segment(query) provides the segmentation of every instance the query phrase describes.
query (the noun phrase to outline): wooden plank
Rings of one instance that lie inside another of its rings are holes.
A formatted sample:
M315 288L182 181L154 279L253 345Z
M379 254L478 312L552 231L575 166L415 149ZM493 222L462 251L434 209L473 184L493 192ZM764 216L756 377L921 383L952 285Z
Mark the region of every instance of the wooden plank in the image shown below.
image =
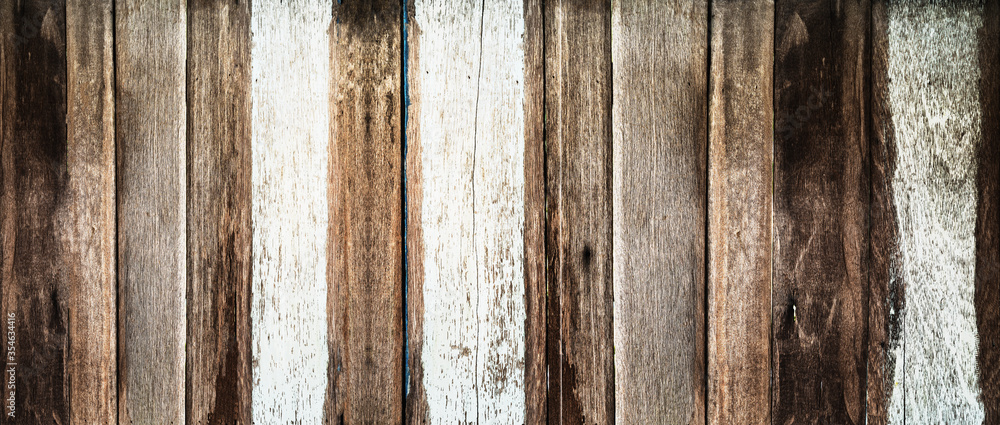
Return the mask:
M772 421L776 423L801 422L827 422L849 424L864 423L867 359L866 327L869 178L868 166L867 105L868 98L866 36L869 24L870 9L868 0L841 2L820 0L805 2L777 1L775 17L775 89L776 130L774 156L774 268L772 297L773 351Z
M180 423L184 422L186 315L186 231L186 110L185 103L186 13L184 0L150 3L133 0L118 0L115 5L116 83L116 127L118 179L119 363L119 421L125 423Z
M328 294L329 333L331 362L328 373L337 381L327 391L326 423L400 423L403 418L403 331L401 149L401 5L399 1L382 0L366 2L338 2L334 9L335 23L330 33L332 118L330 155L329 206L331 221L329 229L330 265L327 278L332 286Z
M253 4L250 22L251 40L251 209L253 226L251 294L252 368L251 414L253 423L320 423L324 418L324 402L328 384L329 349L328 344L327 286L328 177L330 122L330 63L329 36L332 14L330 2L318 0L289 3L276 0L261 0Z
M546 302L546 358L549 387L546 405L548 423L613 423L615 409L612 319L611 136L611 5L609 1L556 0L544 2L546 145L546 250L548 298Z
M709 137L708 210L709 223L708 330L707 339L708 361L708 423L770 424L770 372L771 236L773 121L773 0L761 0L752 2L722 1L712 3Z
M708 20L707 2L616 1L612 21L612 52L615 65L614 85L614 289L616 417L620 423L677 423L700 424L706 422L705 342L705 272L707 124Z
M250 424L251 371L250 332L251 237L250 48L250 2L193 0L188 5L187 103L189 122L187 133L188 198L187 213L187 263L188 267L186 417L189 424Z
M421 274L411 275L412 288L421 288L422 313L414 325L422 335L418 348L420 379L414 381L411 423L525 423L525 266L526 177L525 54L523 43L526 15L521 2L451 4L443 1L414 1L411 31L412 57L420 60L408 64L413 107L409 121L415 128L408 133L412 168L410 179L419 190L409 208L420 210L410 225L421 238L411 255L419 258Z
M0 53L0 164L0 184L3 193L0 214L3 242L0 248L4 327L4 423L62 422L111 423L115 421L115 383L114 156L110 2L97 2L27 1L0 5L3 44Z
M887 4L886 69L888 111L891 115L895 156L894 172L891 177L892 201L898 223L898 267L891 271L899 276L906 289L902 318L902 343L894 349L896 381L901 383L889 400L888 419L890 423L983 423L984 411L977 383L977 331L975 307L977 179L978 150L981 143L980 74L978 34L983 24L983 5L976 2L957 2L944 5L913 1L894 1Z
M978 34L978 61L980 69L979 96L981 119L981 140L976 155L978 159L976 182L976 189L978 202L975 235L976 240L975 291L974 301L978 334L978 383L984 410L984 424L1000 423L1000 2L986 2L983 11L983 25Z

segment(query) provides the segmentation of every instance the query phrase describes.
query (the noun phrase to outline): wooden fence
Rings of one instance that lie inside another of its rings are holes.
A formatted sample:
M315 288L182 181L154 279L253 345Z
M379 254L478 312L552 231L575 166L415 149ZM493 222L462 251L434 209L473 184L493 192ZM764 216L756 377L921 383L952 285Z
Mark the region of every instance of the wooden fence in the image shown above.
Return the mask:
M4 329L3 423L48 424L424 424L487 423L686 424L1000 424L1000 2L905 0L730 1L726 0L404 0L0 0L0 249Z

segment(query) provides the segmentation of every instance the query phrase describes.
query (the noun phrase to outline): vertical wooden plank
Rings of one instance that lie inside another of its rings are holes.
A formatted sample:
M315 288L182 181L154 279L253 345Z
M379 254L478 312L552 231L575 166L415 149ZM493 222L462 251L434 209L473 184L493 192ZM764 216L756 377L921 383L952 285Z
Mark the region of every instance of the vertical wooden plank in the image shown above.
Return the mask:
M330 69L329 34L332 16L331 3L319 0L291 3L273 0L254 1L250 20L251 42L251 209L253 225L251 294L252 368L251 416L254 423L321 423L324 417L324 402L328 381L327 250L328 202L327 198L330 124Z
M124 423L184 423L185 384L186 298L186 114L185 99L186 1L178 0L152 3L133 0L118 0L115 5L117 162L118 174L119 366L119 420Z
M976 243L975 286L974 302L978 335L978 380L980 395L984 410L984 424L1000 423L1000 2L993 1L985 3L983 11L983 24L978 34L978 64L980 68L979 99L981 115L981 141L976 153L977 163L976 189L978 201L975 235Z
M776 113L774 168L774 256L772 303L774 382L772 392L773 422L827 422L853 424L864 422L866 377L868 210L869 206L867 116L868 87L866 77L868 66L866 43L869 25L870 7L868 0L837 1L820 0L803 2L776 1L775 26L774 106Z
M898 268L890 271L899 276L906 289L906 302L902 314L902 345L895 347L895 380L901 383L889 400L889 423L983 423L984 411L977 381L977 333L975 309L977 178L978 152L981 145L980 70L978 37L983 24L983 4L971 1L942 4L906 0L887 3L886 71L888 111L891 115L896 166L891 177L892 201L898 223Z
M187 261L188 273L187 302L186 419L191 424L249 424L251 385L250 318L251 210L250 75L250 2L191 0L187 13L187 107L189 123L187 133L188 204L187 209Z
M420 380L415 381L415 399L413 423L525 423L525 373L525 249L526 146L525 69L525 12L523 3L467 3L458 5L436 0L415 0L411 30L412 55L420 61L408 63L413 106L408 122L415 127L409 134L410 155L419 155L410 178L421 191L410 199L421 200L409 208L419 210L419 221L409 222L421 239L413 256L420 258L422 274L410 276L422 293L422 315L415 325L424 338L419 342Z
M335 387L327 389L326 422L331 423L401 423L403 416L403 333L401 152L401 2L388 0L366 2L344 1L334 6L335 21L329 39L332 61L332 144L330 148L329 210L331 214L328 279L333 286L328 295L329 330L331 341L331 375L336 377Z
M700 424L706 421L705 342L705 272L707 123L708 23L707 2L636 0L616 2L612 20L612 50L614 69L614 277L615 361L617 420L626 423L677 423Z
M115 383L114 158L110 7L109 2L92 2L87 5L57 1L4 2L0 9L2 47L0 51L0 182L2 193L0 211L2 272L0 279L3 297L4 358L3 423L81 422L108 423L115 421Z
M708 423L770 424L770 372L771 236L773 117L773 0L751 2L721 1L712 3L710 93L709 186L708 210L709 221L708 336Z
M615 409L612 322L611 137L611 2L599 0L555 0L544 3L546 150L546 250L548 298L546 304L546 357L549 386L547 404L548 423L613 423Z

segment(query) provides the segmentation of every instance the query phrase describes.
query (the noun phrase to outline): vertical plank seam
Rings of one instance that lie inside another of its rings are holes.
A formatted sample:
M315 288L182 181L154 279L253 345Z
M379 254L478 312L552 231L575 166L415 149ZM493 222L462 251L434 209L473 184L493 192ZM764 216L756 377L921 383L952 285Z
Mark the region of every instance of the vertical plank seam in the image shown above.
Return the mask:
M402 374L403 378L401 419L401 423L406 423L406 402L410 387L409 376L409 348L408 272L408 253L407 228L408 224L407 173L406 165L407 161L407 132L409 97L408 84L408 66L407 24L408 20L406 0L401 0L401 21L400 25L401 47L401 76L400 80L401 90L401 127L400 131L401 137L401 234L402 256L401 261L402 273L402 289L403 357Z
M711 71L712 55L712 35L713 1L708 0L706 6L706 49L705 74L706 80L705 101L705 154L704 173L705 183L703 219L704 224L703 231L704 240L703 247L704 251L703 272L704 280L700 283L704 286L702 297L703 318L704 322L702 335L700 335L703 352L703 362L704 366L702 379L704 383L702 387L704 408L703 413L703 424L708 425L710 413L709 388L709 355L708 336L710 331L709 292L711 271L710 266L712 256L710 242L711 212L709 207L711 203L711 190L709 186L711 179L711 147L711 95L712 91L710 86L712 79Z
M109 88L114 91L113 95L114 110L113 115L113 133L114 145L113 164L115 172L114 185L115 228L114 243L115 297L115 309L116 315L114 324L115 340L115 375L116 379L115 388L115 419L116 425L121 425L121 409L123 405L121 398L122 391L121 342L120 322L122 318L121 303L120 260L120 223L119 190L121 175L119 171L119 147L118 138L120 121L117 117L118 102L117 83L118 60L117 62L117 0L112 0L111 5L111 11L110 22L112 39L111 43L112 81Z
M480 318L480 288L479 265L478 246L476 240L476 198L475 185L478 132L478 119L482 65L483 33L486 1L482 0L480 11L480 36L477 78L476 85L476 97L473 124L473 145L471 187L472 213L472 241L475 270L476 290L476 349L474 355L474 386L476 397L476 422L478 425L480 412L479 403L480 396L479 373L479 364Z
M774 247L775 236L774 223L775 197L776 188L775 143L776 112L777 104L775 100L776 74L777 62L774 57L777 46L777 8L776 4L778 0L774 0L771 4L771 70L771 127L770 184L770 200L768 233L769 259L769 300L768 307L769 311L768 366L769 375L768 386L768 412L770 425L774 425L774 404L775 383L774 368L775 364L774 355L775 336L774 313L774 266L775 262Z

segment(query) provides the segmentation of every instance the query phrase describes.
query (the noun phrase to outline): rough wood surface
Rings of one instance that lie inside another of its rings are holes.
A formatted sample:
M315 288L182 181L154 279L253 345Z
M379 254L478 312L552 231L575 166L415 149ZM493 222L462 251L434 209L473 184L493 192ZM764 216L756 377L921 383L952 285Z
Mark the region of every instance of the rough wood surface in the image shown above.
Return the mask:
M331 27L332 10L329 2L318 0L289 3L276 0L262 0L253 3L250 22L251 38L251 74L252 258L252 297L251 304L253 381L251 413L253 423L321 423L324 417L324 401L328 386L328 343L327 286L328 176L330 124L330 59L328 31Z
M115 5L116 112L119 304L118 313L119 421L126 424L141 423L181 424L185 421L186 261L186 105L185 100L186 24L185 0L172 0L153 3L134 0L118 0Z
M888 56L886 72L889 111L892 117L896 158L891 184L899 231L899 275L906 289L906 302L902 317L902 342L895 350L895 380L901 383L889 401L889 423L983 423L984 412L977 382L977 333L974 296L976 263L977 153L981 142L980 77L978 34L982 26L982 5L971 2L932 4L922 1L893 1L887 5L887 42Z
M422 275L412 277L422 290L423 316L420 324L423 337L420 346L422 380L414 382L426 408L423 418L412 418L413 422L448 423L525 423L525 242L525 91L524 12L522 4L469 3L460 5L434 0L413 2L414 54L420 54L420 64L410 64L411 86L419 86L408 123L420 122L409 142L421 159L411 163L419 169L420 204L411 204L411 208L420 208L421 221L409 223L420 228L422 251L413 254L422 258Z
M367 2L343 1L334 6L334 24L330 30L332 128L331 132L329 193L330 227L328 279L331 285L328 302L331 363L328 372L337 381L327 392L326 423L400 423L403 419L403 324L401 152L401 5L399 1L380 0Z
M614 188L614 311L616 420L623 423L671 423L702 424L706 421L705 342L705 274L707 118L708 20L707 1L664 2L640 0L615 2L612 21L612 47L614 67Z
M250 315L251 237L250 66L250 2L191 0L188 5L188 21L187 102L189 123L187 131L188 202L187 211L187 256L188 260L186 418L189 424L249 424L251 387Z
M613 423L615 408L612 328L611 157L611 3L603 0L556 0L544 3L546 154L546 261L548 296L546 304L546 354L548 381L547 418L549 423L576 423L599 424Z
M762 0L753 2L721 1L712 3L711 49L708 207L709 215L708 336L708 422L720 424L770 424L770 373L771 235L773 120L772 70L773 62L773 0Z
M870 6L867 0L840 2L821 0L804 2L777 2L775 17L775 103L773 287L772 293L773 353L772 415L774 423L823 423L856 424L865 422L867 295L867 275L869 193L867 115L868 98L866 36L869 26Z

